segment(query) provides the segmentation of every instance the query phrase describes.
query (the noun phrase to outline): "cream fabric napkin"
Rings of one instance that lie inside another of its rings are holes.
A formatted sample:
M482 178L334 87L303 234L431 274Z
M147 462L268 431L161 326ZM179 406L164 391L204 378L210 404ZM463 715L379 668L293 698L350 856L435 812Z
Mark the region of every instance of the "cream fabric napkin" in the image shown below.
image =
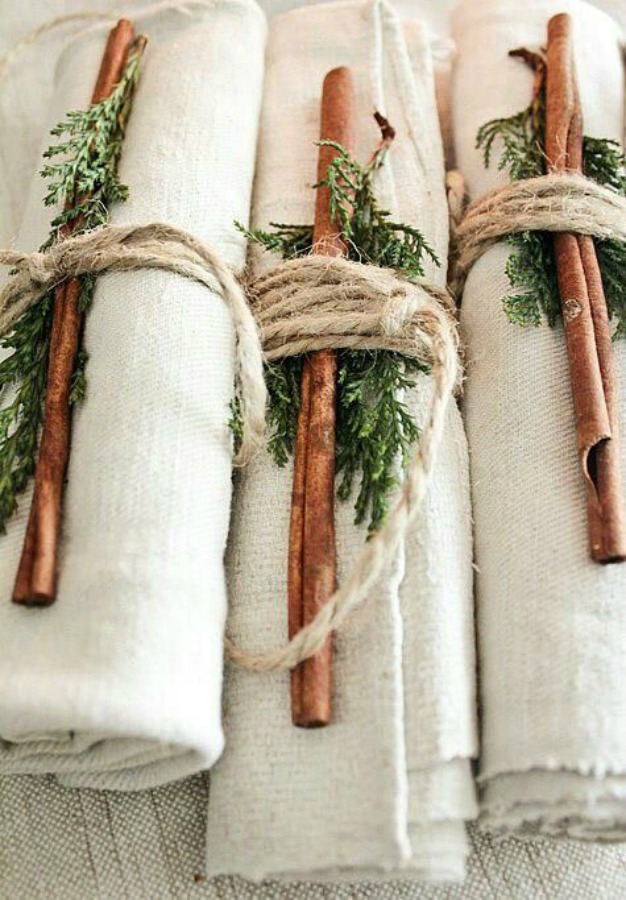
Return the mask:
M9 601L29 505L26 497L0 544L0 774L52 772L68 784L131 790L162 783L211 766L222 750L221 707L222 653L226 600L223 560L228 528L231 487L231 444L228 422L234 375L234 337L230 314L218 295L171 274L145 271L101 277L86 327L85 346L89 353L87 401L74 414L72 453L68 479L58 601L48 610L24 610ZM244 242L232 220L246 220L249 208L262 82L265 23L259 9L249 0L225 0L183 16L164 16L154 25L123 153L119 176L130 188L129 201L111 212L113 223L167 221L211 243L236 269L244 265ZM87 104L103 48L104 30L71 47L61 61L53 113L56 121L68 110ZM35 250L48 232L50 212L42 207L43 181L35 178L18 241L18 246Z
M626 566L601 567L588 560L584 492L577 461L575 428L562 327L523 329L507 321L500 301L510 287L504 269L509 249L503 244L489 251L475 266L467 282L462 303L462 330L468 346L468 368L464 405L471 455L475 528L483 725L481 772L484 822L492 828L520 833L535 832L598 839L624 838L626 827ZM458 47L454 94L457 158L473 198L506 179L495 163L486 171L474 143L478 126L494 117L511 115L529 103L532 75L519 61L507 59L507 50L521 45L538 46L545 42L547 18L558 12L569 11L576 22L576 57L586 134L621 140L624 114L624 76L616 23L599 11L576 0L529 0L522 8L513 0L464 0L455 12L453 28ZM626 349L622 341L614 346L621 377L622 430L626 432ZM626 449L623 445L624 475L626 479Z
M208 821L208 874L234 873L258 880L264 877L346 880L383 877L438 879L462 877L467 850L463 822L475 814L469 758L475 754L471 542L466 443L458 411L453 403L438 464L423 512L367 606L337 636L334 663L334 720L330 727L312 732L291 725L288 675L259 676L228 668L225 690L226 753L212 774ZM358 159L367 160L380 138L372 114L381 109L397 130L397 139L376 187L381 203L399 219L421 226L445 265L439 271L430 266L430 276L443 284L447 249L447 221L442 158L429 50L418 27L412 27L407 44L398 21L383 2L351 2L301 9L277 20L271 25L252 219L257 227L273 222L312 222L321 90L324 73L340 63L352 67L357 86ZM292 471L278 468L266 453L238 477L227 561L230 598L228 633L243 647L260 652L284 642L286 634L286 568ZM364 544L365 529L353 526L354 508L350 501L337 507L339 578L345 575ZM429 385L426 379L406 401L421 416ZM272 265L277 259L265 257L255 268Z

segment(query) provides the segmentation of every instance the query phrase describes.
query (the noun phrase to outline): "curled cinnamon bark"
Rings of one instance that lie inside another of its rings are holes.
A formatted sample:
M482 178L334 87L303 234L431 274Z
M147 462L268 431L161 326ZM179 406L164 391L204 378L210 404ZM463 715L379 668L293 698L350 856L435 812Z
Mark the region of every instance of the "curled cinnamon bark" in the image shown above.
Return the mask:
M60 537L63 487L70 449L70 390L83 320L79 305L80 281L73 279L60 285L55 292L43 427L35 476L35 486L25 540L13 592L13 602L27 606L48 606L56 600L57 562ZM121 19L109 34L92 98L92 104L99 103L109 95L122 76L135 34L134 26L129 20Z
M336 557L334 517L335 435L337 357L333 349L314 352L305 360L302 382L302 396L295 450L290 536L288 579L289 633L292 638L301 627L309 623L336 589ZM332 645L330 637L324 648L293 671L291 684L292 720L298 727L311 728L328 725L331 716L332 670ZM350 152L352 143L354 104L354 86L350 70L342 66L327 73L323 86L321 113L321 139L337 142ZM346 249L330 211L330 190L323 187L317 189L313 239L313 253L334 257L345 255ZM333 147L320 146L318 161L318 181L324 180L337 151Z
M568 357L581 463L586 485L590 552L593 559L601 564L626 560L626 523L620 474L617 382L607 308L593 238L566 233L554 235L554 248ZM545 147L549 170L583 172L583 134L582 117L573 59L572 23L568 14L553 16L548 25L546 100L546 134Z

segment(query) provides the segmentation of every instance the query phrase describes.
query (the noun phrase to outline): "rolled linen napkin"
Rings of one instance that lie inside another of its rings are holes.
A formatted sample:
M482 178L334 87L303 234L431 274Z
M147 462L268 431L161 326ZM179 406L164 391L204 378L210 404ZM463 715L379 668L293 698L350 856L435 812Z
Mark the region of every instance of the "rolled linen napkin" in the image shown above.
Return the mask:
M222 751L221 700L223 637L226 603L223 562L231 494L231 443L228 422L234 375L234 335L230 314L219 294L167 272L145 271L102 276L86 324L85 345L89 355L87 401L74 413L58 600L49 610L27 610L9 602L29 505L25 497L7 535L0 538L0 736L0 774L52 772L68 784L131 790L163 783L210 766ZM164 221L182 227L214 246L235 269L244 265L244 241L232 221L248 217L261 91L265 26L262 14L250 0L226 0L155 21L124 148L119 175L130 191L128 202L112 210L112 223ZM87 104L102 51L104 32L100 30L65 54L59 69L55 114ZM48 231L50 212L42 206L43 182L35 179L18 246L35 250Z
M469 274L462 302L462 331L469 350L464 408L471 452L476 548L483 726L481 771L484 821L502 831L545 833L597 839L623 838L626 834L626 565L603 567L588 559L585 496L579 466L565 343L561 326L523 329L507 321L501 301L510 287L504 270L509 250L501 243L482 257ZM624 114L623 70L616 23L599 11L577 0L531 0L521 9L516 0L465 0L455 12L453 26L458 46L454 99L457 157L473 199L507 179L494 160L487 170L475 145L477 128L488 120L517 112L530 103L533 76L523 64L506 56L509 49L522 45L537 47L545 43L547 20L557 12L570 12L576 25L575 54L586 135L621 140ZM622 428L626 427L626 348L621 340L614 345L620 375ZM626 447L622 448L625 477Z
M461 878L466 854L464 822L475 814L469 758L475 754L471 541L466 444L458 411L452 402L440 454L423 511L366 607L335 636L333 722L324 729L306 732L291 725L289 676L283 674L260 676L229 668L225 688L226 753L212 774L208 821L208 874L234 873L258 880L265 877L350 880L388 876L431 879ZM274 21L271 26L252 219L257 228L273 222L305 223L313 220L321 91L323 75L338 64L351 66L356 82L356 158L367 161L380 138L372 113L383 111L398 133L375 188L383 208L392 210L395 219L419 226L443 262L441 270L429 265L429 276L444 285L448 236L443 165L429 49L419 28L411 28L408 45L393 12L382 2L337 3L299 10ZM238 477L227 560L229 591L229 633L240 646L260 652L285 642L287 631L286 571L292 467L279 468L266 452ZM337 505L337 541L340 584L364 545L367 529L354 526L353 500ZM406 400L417 416L423 416L430 380L425 378ZM258 270L278 263L278 257L266 256L254 266Z

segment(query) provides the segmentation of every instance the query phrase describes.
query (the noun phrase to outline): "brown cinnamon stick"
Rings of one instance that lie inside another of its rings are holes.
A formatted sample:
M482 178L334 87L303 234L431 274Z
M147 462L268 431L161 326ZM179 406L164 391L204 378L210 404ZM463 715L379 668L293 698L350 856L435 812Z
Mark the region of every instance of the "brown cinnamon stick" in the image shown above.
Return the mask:
M302 397L295 450L290 537L288 583L289 627L291 636L311 621L336 588L336 556L334 518L335 432L337 360L334 350L313 352L305 362L302 381ZM330 637L322 650L291 672L292 720L299 727L312 728L327 725L331 717L332 670L332 643ZM352 144L354 101L353 79L349 69L341 67L327 73L323 86L321 110L321 139L335 141L350 151ZM331 214L329 189L321 187L317 189L313 239L315 253L333 257L345 255L346 249ZM318 181L324 180L337 151L332 147L320 146L318 161Z
M626 557L626 524L619 466L619 432L617 410L617 375L615 369L607 308L593 238L564 233L554 235L554 248L578 437L578 448L586 486L590 554L595 561L604 563L625 561ZM582 171L583 128L581 111L573 59L572 24L569 15L561 14L552 18L548 25L546 103L546 155L550 171Z
M311 391L311 368L309 359L305 357L301 381L301 397L294 455L294 464L290 521L288 567L288 619L289 639L293 638L303 627L303 557L305 490ZM302 665L291 670L291 698L292 720L295 725L299 724L302 716L302 703L301 699L302 683Z
M82 315L79 308L80 280L73 279L59 286L55 293L43 427L35 476L35 484L26 536L14 587L13 602L28 606L46 606L54 602L56 596L57 562L60 535L63 486L70 450L70 390L82 325ZM135 35L134 26L129 20L121 19L109 34L92 98L92 104L100 102L109 95L122 76Z

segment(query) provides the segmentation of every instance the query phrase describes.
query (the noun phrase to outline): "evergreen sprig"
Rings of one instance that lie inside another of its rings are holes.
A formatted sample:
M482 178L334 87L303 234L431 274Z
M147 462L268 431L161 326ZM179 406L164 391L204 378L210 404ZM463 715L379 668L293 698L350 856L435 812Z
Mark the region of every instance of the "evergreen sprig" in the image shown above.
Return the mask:
M144 41L138 38L132 46L122 78L107 98L85 110L71 112L50 133L59 140L44 153L44 159L53 160L42 168L41 175L49 182L44 202L48 207L64 203L64 209L52 219L50 236L40 249L45 250L61 238L67 228L78 234L106 223L110 205L127 197L127 188L119 182L117 171L127 122L138 77ZM54 296L52 289L18 320L11 333L0 342L0 348L9 352L0 363L0 400L5 401L0 411L0 531L5 532L7 522L17 509L19 496L25 489L35 470L40 429L43 421ZM77 356L71 389L71 402L79 402L85 395L86 386L85 367L88 357L82 348ZM85 311L91 303L95 282L93 276L82 276L79 303Z
M512 291L503 298L503 306L510 321L521 326L539 326L544 316L552 326L560 319L561 311L552 237L549 233L533 231L513 234L507 240L512 250L505 267ZM481 126L477 134L476 146L483 151L485 167L490 166L496 142L501 147L498 169L508 171L512 180L536 177L546 173L545 140L545 85L536 79L535 97L527 108L512 116L493 120ZM594 239L609 315L615 322L615 337L626 337L626 243L613 239ZM619 193L626 195L626 162L623 151L615 141L585 137L583 144L583 171L586 176ZM512 53L537 65L542 65L541 58L524 50Z
M411 446L419 436L418 427L402 399L402 392L414 387L418 372L429 371L426 365L395 352L340 350L338 354L338 388L336 434L336 465L339 499L348 499L358 481L358 490L355 502L356 524L369 519L370 533L379 528L385 519L390 495L399 482L399 466L408 463ZM395 222L388 211L380 208L374 192L374 174L383 164L392 134L387 123L378 118L384 136L380 146L367 165L360 165L339 143L323 142L337 151L324 180L313 188L328 187L330 192L331 216L338 223L350 260L395 269L409 280L423 275L426 257L439 265L436 254L419 230L407 224ZM269 450L278 465L284 466L294 451L300 396L302 357L293 357L267 366ZM311 253L314 229L309 225L271 224L272 231L242 229L252 241L287 260Z

